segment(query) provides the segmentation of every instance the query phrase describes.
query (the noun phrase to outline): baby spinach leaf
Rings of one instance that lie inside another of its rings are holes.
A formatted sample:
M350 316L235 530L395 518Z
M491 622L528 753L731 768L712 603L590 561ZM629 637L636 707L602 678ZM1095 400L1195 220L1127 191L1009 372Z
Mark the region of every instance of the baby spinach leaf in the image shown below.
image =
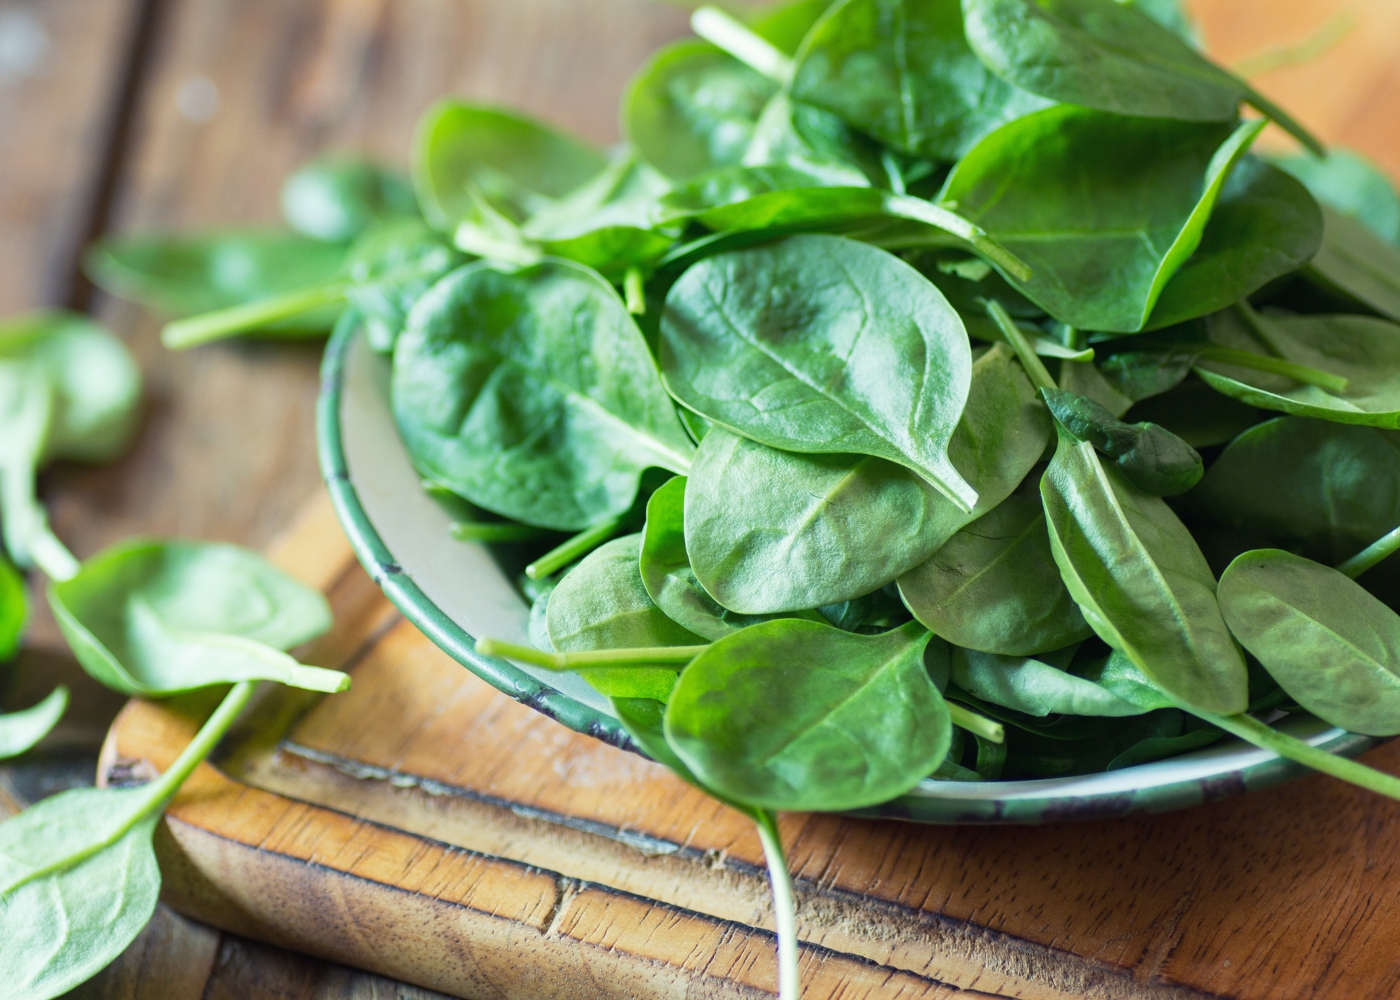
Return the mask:
M785 611L829 605L867 594L923 561L964 526L1001 502L1016 488L1043 453L1051 425L1029 382L1006 348L998 345L974 364L968 400L948 448L951 460L979 492L972 512L965 512L905 468L875 457L852 455L801 455L770 448L715 427L702 442L685 491L686 546L696 578L721 605L749 613Z
M477 219L481 203L517 223L553 200L565 196L602 171L607 164L601 155L579 140L523 116L447 98L428 108L420 118L414 142L413 181L424 216L436 228L449 233L465 220Z
M0 555L0 664L8 661L18 649L27 617L27 600L24 580L4 557Z
M1244 711L1248 702L1245 662L1225 627L1215 596L1215 580L1192 535L1162 500L1137 492L1114 466L1102 465L1093 447L1061 431L1059 445L1040 486L1053 550L1065 583L1093 630L1180 703L1206 711L1232 714Z
M667 617L705 639L716 640L751 624L767 620L767 616L738 614L719 604L701 585L692 569L685 545L684 512L687 477L675 477L653 493L648 503L639 564L642 581L649 596ZM805 610L798 615L815 621L815 614ZM697 455L697 468L704 463L703 447ZM632 642L627 645L655 645L659 643Z
M377 226L366 233L351 250L346 262L346 270L351 283L344 296L364 325L370 346L380 353L390 353L412 305L440 278L465 261L464 256L421 220L408 218Z
M69 700L68 689L60 684L46 698L30 708L9 714L0 714L0 760L14 757L30 749L52 730L67 709Z
M1330 724L1366 735L1391 736L1400 733L1400 617L1355 582L1335 569L1278 549L1248 551L1234 560L1221 577L1219 591L1222 614L1234 635L1262 664L1295 701Z
M1400 524L1400 438L1374 428L1284 416L1255 426L1239 436L1222 453L1189 498L1193 507L1224 526L1257 534L1271 542L1330 564L1341 562Z
M99 241L88 250L84 263L86 273L100 287L114 295L166 314L181 317L227 309L322 285L340 275L346 248L300 235L274 232L211 233L180 237L141 235ZM260 330L268 335L301 336L323 334L331 328L339 311L339 303L281 318Z
M1304 275L1313 282L1393 321L1400 322L1400 249L1378 237L1360 222L1332 209L1323 208L1324 232L1321 246Z
M397 424L419 470L481 507L519 522L574 532L631 508L642 471L651 465L685 473L694 450L663 387L643 337L616 291L594 271L568 261L550 260L511 272L483 262L467 266L444 278L417 302L396 347L392 393Z
M638 569L643 535L632 534L607 542L588 555L562 578L549 596L546 617L549 641L556 652L572 652L601 649L699 645L704 640L669 618L650 598ZM665 702L675 682L676 670L660 668L598 667L579 670L580 675L604 695L623 698L653 698Z
M682 41L662 49L638 72L623 98L621 113L625 133L650 165L672 180L683 180L719 167L740 163L751 142L758 119L777 88L773 82L708 42Z
M1092 633L1063 583L1053 557L1041 506L1014 494L990 512L960 530L930 558L899 578L899 593L914 616L936 634L958 646L993 653L1024 656L1059 648L1086 638Z
M1165 428L1151 423L1129 424L1117 419L1105 406L1087 397L1066 391L1046 388L1041 391L1048 406L1060 425L1079 440L1088 442L1105 455L1114 459L1125 476L1138 490L1153 496L1172 496L1184 493L1199 482L1204 473L1203 460L1194 448Z
M138 540L118 544L84 563L75 577L50 586L49 599L60 628L84 669L103 684L129 695L162 696L223 683L265 679L317 691L341 691L350 685L344 673L300 664L283 652L323 634L331 625L331 612L323 597L243 548L224 544Z
M1034 658L988 653L955 647L952 656L952 683L983 701L1039 718L1054 714L1097 717L1120 717L1141 715L1155 709L1172 707L1172 701L1153 688L1120 689L1124 697L1100 685Z
M988 70L967 46L959 0L842 0L814 26L797 56L791 89L794 98L826 109L904 154L953 161L967 152L981 137L1007 121L1051 103L1012 86Z
M1400 326L1384 320L1360 316L1298 316L1259 314L1243 302L1237 308L1213 315L1209 321L1210 340L1218 345L1271 358L1275 357L1335 377L1336 384L1326 387L1301 383L1287 376L1233 365L1206 354L1196 365L1197 374L1215 390L1252 406L1331 421L1400 428Z
M1332 147L1325 158L1310 156L1292 156L1275 158L1274 163L1303 182L1317 200L1335 210L1360 222L1388 243L1400 246L1400 192L1387 174L1364 156L1352 150Z
M968 41L981 60L995 73L1025 90L1058 101L1122 115L1210 122L1235 120L1241 100L1250 103L1320 155L1323 148L1302 128L1243 81L1206 59L1179 35L1131 5L1110 0L962 0Z
M1237 127L1119 116L1067 105L1049 108L1013 121L987 136L957 164L938 199L983 229L1031 267L1032 278L1012 284L1057 319L1080 329L1133 333L1144 328L1168 282L1198 247L1219 195L1235 166L1264 126L1258 121Z
M952 728L948 708L924 669L923 654L931 636L917 622L877 636L858 636L810 621L780 620L752 626L712 644L685 668L667 707L664 724L667 742L704 785L727 797L771 809L840 811L872 806L903 794L935 769L948 750Z
M292 229L304 235L330 243L344 243L353 240L381 220L396 217L416 217L418 213L416 197L408 179L371 161L340 156L332 156L308 163L286 179L281 190L280 200L284 219Z
M661 329L660 358L667 387L679 401L715 422L772 447L807 453L855 453L885 458L914 470L965 510L973 508L978 496L947 457L947 447L967 398L971 372L970 350L962 323L940 293L909 266L883 251L834 236L803 234L772 245L710 257L688 270L668 293Z

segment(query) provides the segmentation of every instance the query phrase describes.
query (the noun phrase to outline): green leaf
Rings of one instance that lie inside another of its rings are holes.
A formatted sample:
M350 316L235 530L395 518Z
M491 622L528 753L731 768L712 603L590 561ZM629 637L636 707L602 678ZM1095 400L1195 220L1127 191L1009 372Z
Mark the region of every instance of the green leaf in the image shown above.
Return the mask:
M156 906L161 881L151 840L160 810L152 811L148 788L116 790L72 789L44 800L0 825L0 961L6 972L6 995L14 1000L49 1000L90 979L116 958L147 924ZM112 845L91 854L91 845L110 839ZM74 864L70 859L88 855Z
M313 161L300 168L283 183L280 198L283 215L291 229L309 237L331 243L344 243L355 239L380 220L396 217L416 217L418 213L415 194L407 178L374 162L341 156L332 156Z
M865 595L925 560L961 528L997 505L1017 487L1044 451L1051 425L1029 382L1006 348L998 345L974 364L967 404L949 443L949 458L979 493L976 505L967 513L907 469L882 459L856 455L801 455L770 448L716 427L702 440L686 490L686 544L695 576L722 606L749 613L786 611L825 606Z
M45 699L28 709L8 714L0 714L0 760L17 756L31 748L50 732L66 711L69 701L68 689L60 684Z
M1304 275L1313 282L1393 321L1400 322L1400 249L1382 240L1361 223L1332 209L1324 208L1324 234L1321 246Z
M460 222L478 217L477 197L512 221L519 222L557 198L562 198L599 173L607 164L601 155L581 141L525 117L488 107L445 98L427 109L419 121L414 142L413 181L425 218L437 229L450 233Z
M883 251L834 236L803 234L772 245L710 257L688 270L669 292L662 321L660 358L668 389L679 401L717 423L775 448L806 453L855 453L885 458L914 470L965 510L973 508L978 496L948 459L947 447L967 398L971 374L970 350L963 325L941 294L910 266Z
M1224 625L1215 596L1216 582L1193 537L1164 501L1136 491L1115 467L1102 465L1093 447L1061 432L1058 448L1040 485L1054 556L1066 585L1095 633L1183 705L1223 714L1243 712L1248 702L1245 662Z
M759 117L777 88L773 82L709 43L691 40L677 42L658 51L632 81L622 100L621 115L625 134L652 167L673 180L684 180L717 168L740 163L751 143Z
M1173 707L1170 700L1151 688L1129 689L1120 687L1124 697L1092 681L1047 664L1039 659L962 649L955 646L952 655L952 683L983 701L1039 718L1054 714L1096 717L1123 717L1140 715L1159 708Z
M664 714L666 740L703 784L730 798L771 809L840 811L867 807L898 797L933 771L948 751L952 727L947 707L930 679L922 658L931 636L916 623L875 636L858 636L809 621L783 620L756 625L714 643L686 667Z
M345 292L345 297L365 327L367 338L372 348L381 353L390 353L412 306L437 280L464 262L465 257L419 219L402 219L372 227L352 248L346 262L346 269L352 284Z
M1347 559L1400 524L1400 437L1376 429L1286 416L1257 425L1239 436L1218 458L1189 498L1193 506L1216 522L1330 564Z
M263 678L315 691L340 691L349 687L349 678L340 672L301 665L283 652L323 634L331 626L331 613L325 598L245 549L225 544L136 540L117 544L84 563L76 577L50 586L49 598L60 628L83 667L101 683L129 695L163 696L218 684Z
M184 236L138 235L100 241L92 246L85 257L84 270L95 283L112 294L166 314L183 317L245 305L322 284L340 275L346 248L295 234L275 232L218 232ZM260 330L268 335L293 337L323 334L331 328L340 309L338 304L279 319Z
M1255 407L1338 422L1400 428L1400 326L1384 320L1360 316L1294 316L1257 313L1243 303L1237 308L1213 315L1208 322L1211 342L1232 349L1283 360L1337 377L1346 387L1337 392L1267 372L1229 364L1206 355L1196 365L1197 374L1215 390Z
M24 578L0 555L0 664L9 661L17 651L27 618L28 609Z
M1012 86L985 68L966 43L959 0L846 0L835 5L812 29L798 54L792 86L794 98L826 109L903 154L951 161L963 155L984 135L1008 121L1046 106L1049 102Z
M1118 332L1143 330L1164 288L1200 244L1215 204L1234 167L1264 126L1260 122L1214 125L1145 118L1128 119L1073 106L1058 106L1020 118L987 136L960 162L946 182L938 201L981 227L1031 267L1032 278L1012 284L1057 319L1077 328Z
M684 509L687 478L675 477L653 493L648 502L639 562L642 581L653 602L673 621L705 639L716 640L757 622L767 620L769 616L738 614L719 604L697 580L687 553L684 530ZM803 612L800 616L815 620L814 612Z
M645 341L616 291L595 272L571 261L551 260L513 272L483 262L465 267L442 279L416 304L396 347L392 394L398 426L418 470L481 507L519 522L575 532L630 509L638 492L640 474L651 465L685 474L694 450L666 394Z
M1063 583L1051 549L1041 505L1013 494L991 511L960 530L930 558L899 578L899 593L913 615L936 634L955 645L984 652L1022 656L1058 649L1087 638L1092 633Z
M1303 182L1317 200L1335 210L1360 222L1388 243L1400 246L1400 192L1387 174L1368 159L1352 150L1333 147L1325 158L1310 156L1277 157L1273 162Z
M755 33L789 56L795 55L808 32L832 4L833 0L794 0L790 2L766 6L754 12L748 25Z
M603 649L644 648L703 645L703 639L670 619L650 598L638 569L643 535L632 534L607 542L588 555L562 578L549 596L546 614L547 634L555 652L572 652ZM598 667L579 670L580 675L602 693L611 697L667 699L676 677L676 670L659 668Z
M1116 462L1125 476L1138 490L1153 496L1172 496L1184 493L1199 482L1204 473L1203 460L1193 447L1162 426L1150 423L1129 424L1116 418L1108 408L1093 400L1068 391L1046 388L1041 391L1052 413L1063 428L1078 439L1089 443Z
M1351 579L1332 568L1275 548L1247 552L1235 559L1220 578L1219 595L1222 611L1233 634L1264 666L1285 691L1304 708L1333 725L1366 735L1391 736L1400 733L1400 617Z

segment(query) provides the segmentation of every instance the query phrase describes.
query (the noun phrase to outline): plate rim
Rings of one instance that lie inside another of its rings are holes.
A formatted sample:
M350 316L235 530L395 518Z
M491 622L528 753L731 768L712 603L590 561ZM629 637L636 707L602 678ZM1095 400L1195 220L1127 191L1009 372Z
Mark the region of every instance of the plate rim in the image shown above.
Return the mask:
M341 420L347 359L353 340L363 332L360 324L339 324L327 342L320 373L320 389L316 405L317 453L322 475L338 519L358 560L394 606L438 647L489 685L570 729L646 757L618 720L546 685L506 660L477 653L473 637L430 599L398 563L374 526L350 476L344 450ZM1187 778L1134 790L1062 794L1026 795L1041 781L1058 783L1061 779L1015 782L1022 793L1012 797L948 795L949 787L964 783L928 781L896 800L851 815L939 824L1033 824L1071 820L1110 819L1134 814L1172 811L1283 783L1314 771L1270 753L1261 760L1201 777ZM1340 756L1354 757L1386 740L1345 732L1315 745ZM980 788L1004 783L965 783Z

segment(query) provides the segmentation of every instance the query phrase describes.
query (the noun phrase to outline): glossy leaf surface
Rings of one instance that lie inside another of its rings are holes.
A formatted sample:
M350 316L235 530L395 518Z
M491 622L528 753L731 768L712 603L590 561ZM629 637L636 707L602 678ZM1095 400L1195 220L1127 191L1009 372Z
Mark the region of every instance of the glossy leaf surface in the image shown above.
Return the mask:
M665 392L644 339L615 290L593 271L571 262L550 260L512 273L481 263L460 269L438 283L414 308L394 354L393 402L398 425L418 469L481 507L518 521L561 530L580 530L631 508L643 469L654 465L684 474L694 450Z
M948 751L952 728L947 708L923 664L929 634L915 623L877 636L858 636L809 621L783 620L757 625L717 641L686 667L664 715L667 741L704 785L734 799L768 808L795 810L848 810L881 803L902 794L931 772Z

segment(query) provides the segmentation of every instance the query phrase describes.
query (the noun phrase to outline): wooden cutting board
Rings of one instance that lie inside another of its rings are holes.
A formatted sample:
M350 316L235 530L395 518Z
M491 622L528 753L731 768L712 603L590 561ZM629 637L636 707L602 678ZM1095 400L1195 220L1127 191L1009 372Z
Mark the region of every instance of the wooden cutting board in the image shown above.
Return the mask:
M307 661L350 671L353 690L320 700L274 687L175 800L157 837L168 902L176 911L233 932L466 998L736 998L768 995L775 987L772 921L760 845L747 820L683 784L658 765L572 732L496 692L440 652L397 614L357 565L323 496L270 552L276 563L330 595L336 629L302 653ZM784 815L782 827L798 886L803 981L807 1000L985 995L1028 998L1391 997L1400 989L1400 805L1317 777L1183 812L1109 822L1032 828L943 828L815 815ZM119 716L104 748L100 775L110 785L146 779L173 760L211 704L190 698L178 703L131 702ZM1372 765L1400 771L1399 742L1368 755Z

